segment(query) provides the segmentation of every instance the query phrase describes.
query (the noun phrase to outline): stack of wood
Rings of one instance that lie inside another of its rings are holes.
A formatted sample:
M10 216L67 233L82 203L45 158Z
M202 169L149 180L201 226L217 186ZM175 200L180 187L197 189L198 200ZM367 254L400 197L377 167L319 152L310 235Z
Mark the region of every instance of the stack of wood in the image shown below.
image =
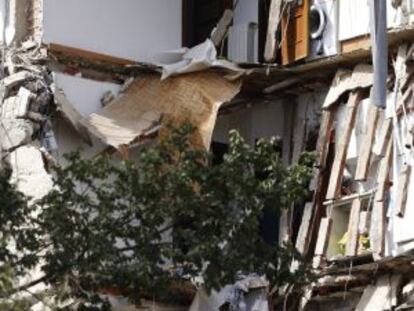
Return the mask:
M372 69L367 65L359 65L351 72L340 71L335 78L324 105L317 147L317 160L314 179L310 187L314 194L313 201L307 204L298 238L298 250L305 254L311 254L314 246L314 267L318 269L325 260L332 227L336 225L330 216L333 208L350 208L344 255L350 257L361 255L361 236L369 236L370 250L376 260L385 256L385 238L387 226L387 210L389 202L389 189L393 184L391 176L394 150L403 159L398 180L398 187L395 187L396 198L393 209L399 217L404 217L407 206L407 199L411 173L411 165L410 160L413 143L414 126L407 117L414 109L414 103L412 82L414 77L413 49L403 44L399 49L395 64L394 90L390 95L387 111L370 104L362 124L356 124L363 110L361 104L362 100L369 100L369 92L372 82ZM352 133L358 128L360 141L356 159L356 167L349 172L346 167Z
M411 279L414 271L411 258L412 253L396 257L387 257L386 244L387 232L390 217L399 218L407 217L412 168L414 128L414 45L410 47L406 44L399 46L394 63L394 71L389 88L389 97L385 111L369 103L363 110L363 104L370 99L369 92L372 80L369 75L356 83L352 82L356 69L352 73L343 71L338 72L325 101L317 146L317 160L314 179L310 187L314 194L313 201L308 203L309 210L302 220L306 238L305 253L314 257L314 267L320 269L321 278L312 288L312 298L328 295L330 300L338 291L343 298L351 287L359 288L355 306L356 310L371 310L374 305L380 310L397 307L401 302L400 288ZM338 225L332 215L333 209L345 209L347 205L350 209L349 216L347 223L345 250L335 259L327 258L327 248L333 243L333 228ZM353 150L356 155L353 169L347 170L352 134L359 134L359 147ZM361 240L363 236L369 239L369 249L363 249ZM359 264L360 258L367 258L369 254L370 259ZM338 267L337 262L346 262L344 267Z
M0 134L1 150L3 154L2 159L6 158L10 152L12 152L21 146L37 140L40 141L46 130L51 128L49 117L52 111L51 107L53 102L53 97L50 88L52 80L46 67L47 57L46 50L40 47L33 41L26 41L18 48L9 48L4 51L4 57L5 61L2 68L2 78L0 82L0 123L1 121Z

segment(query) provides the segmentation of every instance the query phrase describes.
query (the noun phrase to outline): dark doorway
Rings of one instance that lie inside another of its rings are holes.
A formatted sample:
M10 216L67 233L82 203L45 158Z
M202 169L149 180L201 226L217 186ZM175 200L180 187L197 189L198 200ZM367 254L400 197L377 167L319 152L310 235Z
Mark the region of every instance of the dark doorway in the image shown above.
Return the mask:
M215 26L222 16L224 11L233 7L233 0L183 0L183 46L188 47L192 47L205 41L210 35Z

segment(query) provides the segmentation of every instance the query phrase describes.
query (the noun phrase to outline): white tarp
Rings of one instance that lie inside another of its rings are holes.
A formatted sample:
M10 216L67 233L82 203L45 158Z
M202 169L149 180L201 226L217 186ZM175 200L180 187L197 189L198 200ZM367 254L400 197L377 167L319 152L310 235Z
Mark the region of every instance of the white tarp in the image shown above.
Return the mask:
M158 57L157 65L160 65L163 69L162 76L162 80L174 75L187 73L205 70L212 67L222 68L236 73L243 74L248 72L233 63L223 59L217 59L217 52L215 47L211 40L207 39L206 41L190 49L184 48L178 50L161 53Z

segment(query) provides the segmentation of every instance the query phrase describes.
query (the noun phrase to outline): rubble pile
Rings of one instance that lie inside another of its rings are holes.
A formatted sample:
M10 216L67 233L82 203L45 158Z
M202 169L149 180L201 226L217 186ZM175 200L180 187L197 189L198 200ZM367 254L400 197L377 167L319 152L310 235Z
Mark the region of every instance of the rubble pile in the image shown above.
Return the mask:
M52 158L47 154L56 145L51 134L51 116L54 109L52 89L53 79L47 67L47 50L32 41L26 41L18 48L8 48L4 51L0 85L0 152L2 165L8 165L12 171L12 180L16 183L18 190L33 199L42 198L52 187L52 181L46 169L45 160Z

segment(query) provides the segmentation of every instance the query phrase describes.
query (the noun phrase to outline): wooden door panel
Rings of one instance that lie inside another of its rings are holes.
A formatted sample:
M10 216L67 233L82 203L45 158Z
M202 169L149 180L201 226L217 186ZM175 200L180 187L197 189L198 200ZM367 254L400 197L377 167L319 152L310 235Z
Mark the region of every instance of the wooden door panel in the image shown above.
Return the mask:
M310 7L309 0L302 0L302 3L299 5L292 3L287 11L286 10L282 17L281 31L282 35L282 64L287 65L307 57L309 54L309 9Z

